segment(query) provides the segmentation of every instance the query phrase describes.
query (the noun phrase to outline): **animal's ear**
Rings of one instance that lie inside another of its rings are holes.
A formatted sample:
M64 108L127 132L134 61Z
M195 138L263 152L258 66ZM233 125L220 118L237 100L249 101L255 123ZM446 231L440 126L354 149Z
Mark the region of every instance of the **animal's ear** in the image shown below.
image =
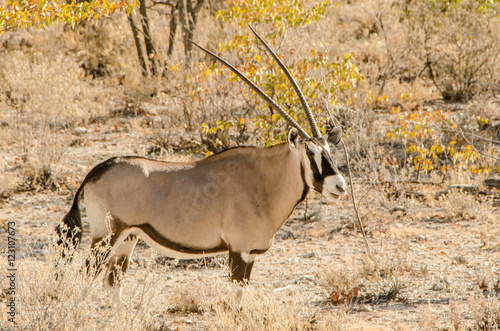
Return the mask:
M332 128L325 138L328 142L333 144L336 145L339 143L342 137L342 131L341 127L334 127L336 128Z
M288 133L288 141L291 147L296 148L297 148L299 140L299 135L297 129L293 128L291 128Z

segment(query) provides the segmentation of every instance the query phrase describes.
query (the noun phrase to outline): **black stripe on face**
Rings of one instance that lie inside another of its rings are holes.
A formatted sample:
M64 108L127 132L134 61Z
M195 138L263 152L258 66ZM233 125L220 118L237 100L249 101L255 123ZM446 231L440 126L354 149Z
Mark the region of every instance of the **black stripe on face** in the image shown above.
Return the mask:
M334 175L338 175L339 173L335 165L334 165L330 155L327 154L327 152L323 151L322 156L322 168L323 172L322 174L324 178Z
M317 191L318 192L322 192L322 190L324 182L324 177L320 172L317 164L316 163L314 156L315 156L314 153L306 153L307 156L309 160L311 170L313 174L313 189Z
M304 186L302 194L298 201L297 200L297 205L305 199L309 191L309 187L307 184L307 182L305 176L305 170L303 165L301 162L300 167L301 178Z
M190 254L212 254L224 252L228 251L228 247L226 243L222 239L220 244L216 246L208 248L203 248L185 245L171 240L167 238L157 231L150 223L145 223L135 227L140 229L144 232L153 240L164 247L165 247L174 251Z

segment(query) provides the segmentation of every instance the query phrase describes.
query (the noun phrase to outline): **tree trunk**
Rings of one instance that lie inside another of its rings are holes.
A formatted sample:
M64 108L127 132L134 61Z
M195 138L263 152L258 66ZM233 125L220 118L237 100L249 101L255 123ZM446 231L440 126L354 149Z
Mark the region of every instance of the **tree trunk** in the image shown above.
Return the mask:
M178 0L178 6L180 9L179 13L180 19L182 25L183 33L184 49L185 53L186 65L189 66L191 61L191 55L193 46L191 42L189 41L193 39L194 32L197 22L197 16L199 12L203 6L205 0L198 0L194 8L191 0Z
M142 17L141 20L143 31L145 44L146 48L147 56L150 62L151 67L150 68L153 76L157 74L158 70L157 55L153 44L149 26L149 21L147 15L146 4L146 0L140 0L140 12Z
M170 26L169 41L169 45L167 53L168 56L171 56L173 52L174 48L175 36L177 28L177 18L178 10L177 6L172 6L172 8L170 20Z
M137 51L138 58L141 66L142 75L145 77L149 76L147 65L144 57L144 53L142 48L141 41L139 37L139 31L132 17L132 15L129 15L128 18L132 31Z

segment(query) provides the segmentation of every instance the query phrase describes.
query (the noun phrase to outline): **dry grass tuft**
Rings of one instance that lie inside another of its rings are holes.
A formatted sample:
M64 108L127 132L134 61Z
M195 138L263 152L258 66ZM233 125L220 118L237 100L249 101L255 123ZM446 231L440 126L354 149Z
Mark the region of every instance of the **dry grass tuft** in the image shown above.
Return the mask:
M244 296L242 309L236 312L224 305L218 305L214 312L214 322L213 330L305 330L313 328L318 322L316 318L317 313L313 306L307 302L303 302L296 297L300 293L292 293L290 298L283 302L276 294L270 292L269 288L259 288L257 285L248 287Z
M342 265L331 267L325 272L324 278L326 285L330 292L330 299L332 303L336 305L340 304L361 303L377 304L390 301L396 299L405 285L410 269L403 259L378 252L372 259L366 255L361 256L360 261L353 260L348 268Z
M463 217L467 218L473 215L475 216L480 209L480 205L474 196L465 192L460 191L456 190L452 190L442 201L442 205L446 215L448 215L451 217Z
M8 188L17 184L17 190L33 190L40 186L50 186L57 181L56 177L61 170L60 163L70 143L69 135L74 127L88 122L90 118L104 114L106 97L105 92L98 86L89 86L83 78L83 73L75 59L60 53L50 56L39 53L27 54L20 51L0 54L0 61L11 64L0 68L1 85L0 92L6 98L0 98L0 111L6 132L2 132L2 138L6 138L1 148L10 155L8 161L1 171L11 170L12 178L6 186Z

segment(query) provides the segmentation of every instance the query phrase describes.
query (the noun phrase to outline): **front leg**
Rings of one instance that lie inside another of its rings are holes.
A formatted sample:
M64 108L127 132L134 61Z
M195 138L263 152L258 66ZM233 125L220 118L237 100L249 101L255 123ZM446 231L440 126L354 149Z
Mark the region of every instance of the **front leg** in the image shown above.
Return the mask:
M235 309L239 309L241 302L243 294L243 287L248 284L251 272L255 258L255 254L253 254L242 252L235 252L230 249L229 252L229 258L230 278L233 285L233 289L232 306Z
M236 283L247 284L249 280L251 272L255 258L255 254L251 254L243 252L235 252L229 249L229 257L230 277L231 281Z

